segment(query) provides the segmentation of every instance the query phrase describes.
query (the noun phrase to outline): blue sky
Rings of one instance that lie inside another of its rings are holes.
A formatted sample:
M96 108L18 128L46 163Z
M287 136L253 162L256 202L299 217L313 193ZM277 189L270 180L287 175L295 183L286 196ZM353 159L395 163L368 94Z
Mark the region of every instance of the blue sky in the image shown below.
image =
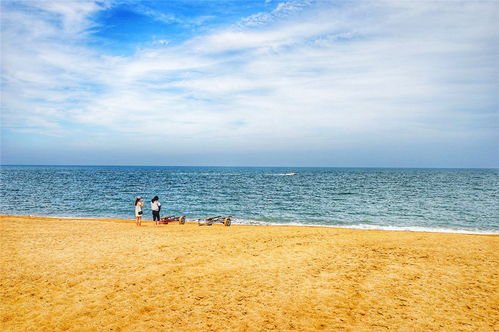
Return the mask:
M310 0L198 1L16 1L2 0L1 5L2 58L1 63L1 164L157 165L338 166L376 167L499 167L499 22L499 3L495 1L317 1Z

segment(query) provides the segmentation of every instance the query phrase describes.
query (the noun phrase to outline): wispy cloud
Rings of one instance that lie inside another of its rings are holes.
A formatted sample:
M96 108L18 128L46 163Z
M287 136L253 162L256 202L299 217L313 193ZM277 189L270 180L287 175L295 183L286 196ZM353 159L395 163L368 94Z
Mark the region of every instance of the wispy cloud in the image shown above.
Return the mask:
M266 24L274 20L279 19L298 13L308 6L312 4L312 1L296 0L294 1L287 1L278 3L276 7L272 10L267 12L260 12L249 16L242 19L238 24L244 27L255 26ZM271 1L266 1L267 5Z
M322 151L333 155L339 149L363 150L383 145L388 150L403 143L420 150L432 144L445 147L473 140L493 146L497 131L498 45L498 3L455 1L451 2L367 1L334 3L305 1L268 2L268 12L260 12L176 44L158 43L143 47L131 56L110 56L87 45L92 33L100 25L92 19L96 13L112 6L112 2L4 2L2 9L2 127L14 132L31 128L42 134L58 135L71 145L90 127L96 129L96 140L115 137L132 145L161 142L166 155L182 151L283 151L291 146L300 151ZM142 6L139 10L163 23L178 19L174 14L149 10Z

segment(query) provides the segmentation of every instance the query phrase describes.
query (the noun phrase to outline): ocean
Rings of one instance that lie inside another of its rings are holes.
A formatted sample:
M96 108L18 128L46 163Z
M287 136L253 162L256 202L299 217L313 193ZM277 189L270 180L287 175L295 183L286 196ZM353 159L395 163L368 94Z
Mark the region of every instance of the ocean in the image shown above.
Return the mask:
M233 224L334 226L351 228L499 234L499 169L404 169L382 168L293 168L271 167L179 167L99 166L0 166L0 214L90 218L117 218L134 219L134 198L139 195L146 201L144 219L152 220L148 202L155 195L160 197L162 215L186 215L188 220L220 215L233 217Z

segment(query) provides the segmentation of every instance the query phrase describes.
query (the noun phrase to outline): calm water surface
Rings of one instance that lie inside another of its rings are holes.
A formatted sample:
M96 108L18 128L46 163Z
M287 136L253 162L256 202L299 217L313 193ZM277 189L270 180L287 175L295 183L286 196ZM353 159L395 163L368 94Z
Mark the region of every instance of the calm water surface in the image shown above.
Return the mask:
M499 233L499 169L405 169L307 168L154 167L117 167L1 166L0 171L0 214L96 218L101 217L124 218L132 219L134 215L133 202L135 196L140 195L147 201L155 195L159 196L163 207L162 214L186 215L190 219L215 215L232 215L235 223L256 224L296 224L342 226L360 228L435 230ZM146 203L145 219L151 219ZM290 172L297 172L293 177L285 174Z

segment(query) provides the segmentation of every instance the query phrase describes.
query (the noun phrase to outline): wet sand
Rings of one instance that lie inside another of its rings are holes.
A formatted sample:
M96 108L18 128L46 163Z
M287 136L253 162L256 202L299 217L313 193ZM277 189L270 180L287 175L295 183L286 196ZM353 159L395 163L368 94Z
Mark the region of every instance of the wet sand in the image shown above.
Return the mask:
M0 290L1 298L0 326L3 331L78 331L105 330L109 331L184 330L206 331L325 330L371 331L402 330L413 331L444 330L499 331L499 236L339 229L318 227L278 226L222 226L200 227L194 224L153 226L150 221L137 228L132 220L68 220L32 217L16 217L2 216L0 220L1 250Z

